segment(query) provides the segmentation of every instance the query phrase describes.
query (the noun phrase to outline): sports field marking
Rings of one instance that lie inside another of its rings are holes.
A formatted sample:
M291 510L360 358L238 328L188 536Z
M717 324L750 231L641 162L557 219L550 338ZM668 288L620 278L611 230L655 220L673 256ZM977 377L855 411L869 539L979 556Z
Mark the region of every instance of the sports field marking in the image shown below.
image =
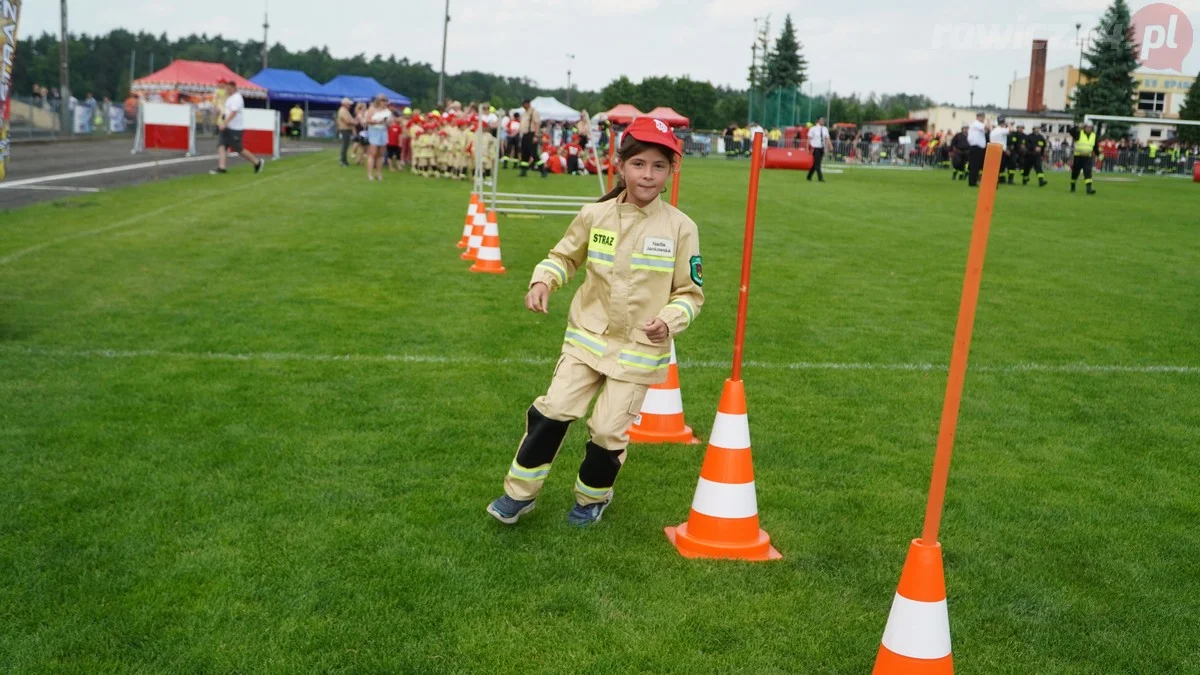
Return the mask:
M101 188L89 187L56 186L44 185L28 185L12 187L8 185L0 184L0 188L9 189L18 189L40 191L56 191L86 193L97 193L102 191Z
M43 176L5 182L0 185L0 189L8 189L47 182L77 178L83 178L114 173L151 168L198 161L215 160L217 155L210 155L187 157L102 168L84 171Z
M0 345L0 353L12 353L46 357L96 359L168 359L206 361L263 362L306 362L391 363L445 365L551 365L558 359L547 357L528 357L494 358L466 356L442 356L411 354L320 354L285 352L252 352L244 353L98 349L70 350L14 345ZM972 372L1014 373L1107 374L1169 374L1200 375L1200 366L1174 365L1142 365L1056 364L1023 363L997 366L982 365L969 367ZM808 370L944 372L949 368L946 364L920 363L788 362L746 361L744 365L749 368L772 370ZM680 361L680 368L720 369L730 367L726 361Z
M312 169L320 165L315 164L293 170L276 172L266 177L218 191L204 193L151 211L135 215L112 224L101 227L61 236L39 244L16 251L6 256L0 257L0 266L7 265L21 258L51 246L70 241L102 234L131 225L146 219L195 202L260 186L265 183L287 175Z

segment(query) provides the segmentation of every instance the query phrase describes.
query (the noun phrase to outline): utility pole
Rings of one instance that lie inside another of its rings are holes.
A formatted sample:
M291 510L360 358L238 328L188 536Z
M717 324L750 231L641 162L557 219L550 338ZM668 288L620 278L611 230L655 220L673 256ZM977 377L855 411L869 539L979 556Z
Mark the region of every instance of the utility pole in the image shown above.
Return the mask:
M567 73L566 105L570 106L571 96L571 78L572 70L571 70L575 56L574 54L567 54L569 62Z
M450 20L449 8L450 0L445 0L444 23L441 69L439 77L437 103L438 107L444 107L445 93L444 85L445 73L446 49L447 45L448 27Z
M135 77L136 49L132 49L130 57L130 72L129 81L131 88Z
M60 0L61 18L60 67L60 116L61 130L65 133L69 134L73 133L73 122L69 102L70 98L68 54L68 11L67 0Z
M264 22L262 26L264 30L263 46L261 55L262 61L262 68L265 69L268 67L268 31L269 27L268 14L266 3L264 3Z
M974 94L975 82L980 78L976 75L969 75L969 78L971 81L970 100L969 107L974 108L973 102Z

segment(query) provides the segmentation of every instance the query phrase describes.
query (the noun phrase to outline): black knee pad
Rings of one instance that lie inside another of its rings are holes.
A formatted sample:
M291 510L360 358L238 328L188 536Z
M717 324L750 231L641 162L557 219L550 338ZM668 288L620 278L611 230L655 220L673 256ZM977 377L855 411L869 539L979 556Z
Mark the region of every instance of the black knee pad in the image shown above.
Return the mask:
M552 463L570 426L570 422L553 420L544 416L533 405L527 410L527 425L526 434L518 451L516 459L521 467L532 468Z
M620 457L624 450L609 450L589 441L586 446L585 458L579 470L579 480L589 487L599 489L612 487L621 467Z

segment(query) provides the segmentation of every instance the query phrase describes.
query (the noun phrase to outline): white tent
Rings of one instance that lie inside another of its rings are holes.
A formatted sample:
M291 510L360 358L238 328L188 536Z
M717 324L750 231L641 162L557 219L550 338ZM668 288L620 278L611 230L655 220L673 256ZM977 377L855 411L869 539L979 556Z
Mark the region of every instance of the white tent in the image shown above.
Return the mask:
M536 109L544 121L578 121L580 118L580 112L569 107L552 97L538 97L531 100L531 106Z

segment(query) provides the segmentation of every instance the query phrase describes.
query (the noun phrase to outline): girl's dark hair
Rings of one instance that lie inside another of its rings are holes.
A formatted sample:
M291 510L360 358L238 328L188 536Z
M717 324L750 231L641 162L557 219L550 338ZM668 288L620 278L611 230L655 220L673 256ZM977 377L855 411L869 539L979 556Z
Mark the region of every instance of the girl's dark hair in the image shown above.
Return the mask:
M623 162L649 150L659 151L673 167L675 160L675 154L671 149L659 144L641 141L626 133L616 153L617 157ZM613 189L598 199L597 204L617 198L626 187L623 177L618 177Z

